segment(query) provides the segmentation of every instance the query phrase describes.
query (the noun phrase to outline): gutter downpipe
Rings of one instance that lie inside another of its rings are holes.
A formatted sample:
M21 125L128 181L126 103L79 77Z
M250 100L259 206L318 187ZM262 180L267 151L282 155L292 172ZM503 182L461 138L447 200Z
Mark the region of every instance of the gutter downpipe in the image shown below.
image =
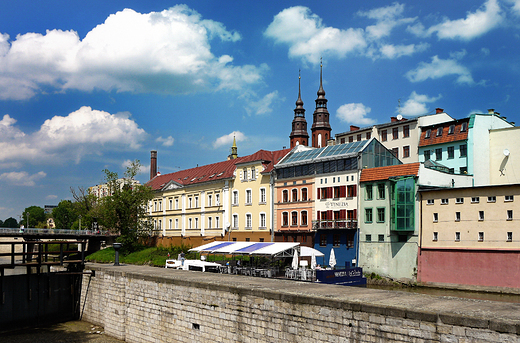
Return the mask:
M273 169L270 174L270 200L271 214L270 218L271 226L271 242L274 242L274 229L275 231L274 224L274 215L275 217L274 208L274 179L276 174L275 169Z

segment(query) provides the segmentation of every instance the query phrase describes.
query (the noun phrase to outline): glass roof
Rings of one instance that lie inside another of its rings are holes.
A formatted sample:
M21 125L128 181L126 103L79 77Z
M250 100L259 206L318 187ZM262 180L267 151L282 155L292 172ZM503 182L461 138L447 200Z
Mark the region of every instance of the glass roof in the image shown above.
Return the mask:
M315 159L338 156L342 156L351 154L355 154L361 151L365 145L369 142L365 140L346 144L341 144L332 146L328 146L321 148L295 152L291 155L285 160L278 165L281 166L298 162L309 162Z

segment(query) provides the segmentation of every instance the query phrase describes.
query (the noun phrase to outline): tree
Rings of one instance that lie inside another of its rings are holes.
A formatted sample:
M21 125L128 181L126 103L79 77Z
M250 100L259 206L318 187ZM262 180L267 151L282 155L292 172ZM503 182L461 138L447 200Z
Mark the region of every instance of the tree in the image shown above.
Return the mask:
M8 228L17 228L19 225L16 219L12 217L10 217L4 221L2 226Z
M78 215L76 211L76 207L72 201L68 200L61 200L58 206L53 209L52 214L56 227L56 229L71 229L74 222L78 219Z
M149 201L153 198L153 192L150 187L133 183L134 179L138 172L141 166L139 161L135 160L128 166L123 179L119 179L117 172L112 172L107 169L103 170L110 195L100 199L97 211L101 224L106 228L114 232L120 233L119 242L123 243L123 246L126 251L132 251L137 244L140 237L146 237L150 234L152 227L151 221L149 220L146 209Z
M29 227L33 227L42 226L37 224L45 223L46 221L46 216L43 208L42 208L38 206L30 206L23 211L23 214L22 219L20 223L26 227L29 228Z

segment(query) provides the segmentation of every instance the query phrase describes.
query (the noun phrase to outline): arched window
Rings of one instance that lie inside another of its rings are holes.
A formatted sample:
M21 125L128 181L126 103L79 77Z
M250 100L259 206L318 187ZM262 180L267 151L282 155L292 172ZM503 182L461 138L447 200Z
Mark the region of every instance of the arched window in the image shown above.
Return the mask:
M297 189L293 189L292 192L292 201L294 202L298 201L298 193Z
M283 212L282 215L282 226L288 226L288 212Z
M297 226L298 224L298 213L297 211L293 211L292 213L291 211L291 226Z
M307 226L307 211L302 211L301 214L301 219L300 226Z
M307 196L308 198L307 192L307 188L302 188L301 193L301 201L307 201Z
M286 202L288 202L289 201L288 190L283 190L283 200L281 201Z

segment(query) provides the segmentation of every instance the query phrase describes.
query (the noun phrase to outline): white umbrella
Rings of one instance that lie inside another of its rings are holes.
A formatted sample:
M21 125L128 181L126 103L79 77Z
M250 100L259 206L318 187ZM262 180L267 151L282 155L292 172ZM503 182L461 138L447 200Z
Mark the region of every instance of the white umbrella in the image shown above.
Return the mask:
M331 248L331 251L329 259L329 266L332 268L334 268L336 264L336 260L334 250L335 249Z
M316 261L316 254L315 256L314 251L311 256L311 269L314 269L312 270L316 269L317 264Z
M298 269L299 261L298 257L298 253L296 249L293 249L294 253L292 263L292 268L294 269Z

